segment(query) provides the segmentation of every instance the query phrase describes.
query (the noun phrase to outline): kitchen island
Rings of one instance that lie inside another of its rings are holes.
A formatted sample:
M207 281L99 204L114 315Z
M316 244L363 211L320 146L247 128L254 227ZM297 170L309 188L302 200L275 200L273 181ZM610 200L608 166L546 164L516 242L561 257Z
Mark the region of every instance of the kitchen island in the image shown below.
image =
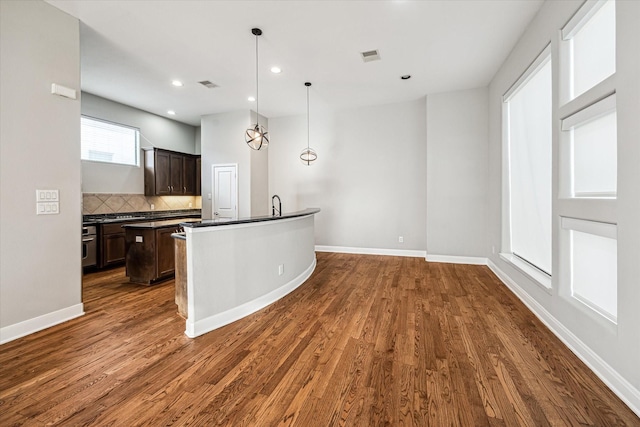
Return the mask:
M190 221L200 221L195 219L180 218L176 219L131 223L123 225L125 237L126 273L131 282L150 285L173 277L175 269L174 242L171 235L181 229L181 224Z
M314 217L321 209L308 209L279 216L263 216L231 220L205 220L181 223L185 233L175 234L176 238L184 239L186 276L186 335L193 338L240 319L261 309L283 297L301 285L313 273L316 264L314 230Z

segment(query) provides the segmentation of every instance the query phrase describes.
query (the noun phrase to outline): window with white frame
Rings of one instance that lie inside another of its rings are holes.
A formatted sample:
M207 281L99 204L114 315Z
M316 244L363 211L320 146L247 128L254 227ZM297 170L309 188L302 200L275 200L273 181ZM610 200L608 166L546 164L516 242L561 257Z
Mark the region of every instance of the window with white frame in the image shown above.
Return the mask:
M139 133L138 129L83 116L81 119L81 159L86 160L127 165L135 166L139 166L140 162L139 147Z
M552 272L552 94L552 74L549 46L504 96L505 135L508 146L508 185L509 215L509 250L511 256L517 257L516 261L525 261L525 267L532 267L548 277L543 286L550 287L548 278Z
M560 218L559 251L559 294L571 301L585 313L597 313L594 317L616 323L617 317L617 174L617 124L615 80L608 77L615 75L615 0L592 0L585 3L563 29L560 47L560 74L559 78L560 98L566 104L561 107L559 148L560 158L558 163L559 191L557 212Z
M562 30L562 41L567 59L565 66L566 72L566 77L563 85L565 93L564 97L567 101L577 97L615 73L615 31L615 0L593 0L587 2L574 16Z
M567 244L569 256L569 276L571 296L611 321L616 322L617 316L617 227L612 224L563 217L561 222L563 233L568 233Z
M562 141L569 153L565 162L562 166L570 171L567 177L569 179L570 197L615 197L617 189L617 129L616 98L614 94L562 120Z

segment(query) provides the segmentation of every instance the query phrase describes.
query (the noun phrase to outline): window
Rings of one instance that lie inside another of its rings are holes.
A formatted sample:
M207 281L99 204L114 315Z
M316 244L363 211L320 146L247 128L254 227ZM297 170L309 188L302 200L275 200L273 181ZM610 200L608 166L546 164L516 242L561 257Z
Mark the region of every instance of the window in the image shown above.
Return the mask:
M566 164L561 165L571 171L570 182L571 193L569 197L615 197L617 188L617 154L616 99L613 95L576 113L562 121L563 143L569 145L570 154Z
M615 2L611 0L599 0L586 3L576 14L562 30L562 38L565 45L565 66L568 72L568 79L564 82L567 101L573 99L580 95L615 73L615 31Z
M570 271L571 296L613 322L617 320L617 252L616 225L568 218L562 218L562 230L569 233Z
M138 129L82 116L81 119L81 159L86 160L119 164L135 166L139 166L139 133Z
M552 256L551 251L552 231L552 113L551 61L548 47L513 87L505 94L504 101L506 136L508 142L509 200L509 247L511 254L550 277L551 274ZM544 286L551 286L548 279Z
M615 79L609 77L616 74L615 0L586 1L563 29L560 45L560 72L559 78L560 97L566 104L559 106L560 122L559 155L558 167L559 189L556 205L561 226L558 235L558 294L591 318L616 323L617 317L617 169L617 120Z

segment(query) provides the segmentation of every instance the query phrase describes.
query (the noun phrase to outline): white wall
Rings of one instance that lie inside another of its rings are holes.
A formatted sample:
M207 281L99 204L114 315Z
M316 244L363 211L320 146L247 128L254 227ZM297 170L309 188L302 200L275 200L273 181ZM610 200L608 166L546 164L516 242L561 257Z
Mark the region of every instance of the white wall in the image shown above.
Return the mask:
M0 341L6 341L82 314L81 290L80 201L80 101L50 95L52 82L80 91L79 21L44 2L4 1L0 3L0 173L0 189L2 200L0 210ZM59 189L60 214L36 216L35 189Z
M544 321L636 412L640 414L640 370L637 365L640 358L640 287L637 282L640 275L640 179L640 120L640 25L640 1L617 1L616 6L617 28L617 59L615 83L617 96L618 134L618 188L616 213L618 224L618 325L613 324L558 293L560 270L569 268L559 262L558 237L554 238L553 254L554 260L553 290L548 293L496 254L489 256L492 267L530 307ZM526 69L548 43L552 43L552 61L557 61L558 30L566 23L581 5L581 1L569 2L546 2L523 36L491 82L489 93L490 114L489 119L489 244L499 249L504 238L502 234L502 145L501 97ZM557 203L554 201L554 233L558 234ZM559 116L554 105L554 131L557 132ZM559 176L557 159L554 163L554 178ZM553 89L558 91L558 77L554 74ZM558 136L554 135L555 153L558 153Z
M427 232L427 255L442 255L486 257L487 253L488 165L488 88L436 94L427 96L427 212L426 216Z
M425 99L421 98L415 101L331 112L316 104L311 106L311 145L318 153L318 160L311 166L303 165L299 159L300 151L307 146L306 115L270 118L269 193L280 195L283 203L283 211L288 212L317 206L323 210L316 216L316 245L364 248L424 251L426 246L426 128ZM398 243L398 236L404 236L404 243Z
M84 115L138 128L140 132L140 147L155 147L192 154L196 154L196 127L169 119L85 92L82 95L81 110ZM117 165L88 161L82 161L82 191L86 193L119 193L144 194L144 160L141 156L140 167Z
M208 197L212 192L212 165L234 163L238 165L238 215L242 218L266 214L266 209L260 206L267 204L266 186L261 182L269 182L266 168L269 148L258 152L249 148L244 139L244 132L251 124L254 113L247 111L231 112L202 116L201 123L202 186L202 219L212 219L212 202ZM268 127L268 120L261 115L261 125Z

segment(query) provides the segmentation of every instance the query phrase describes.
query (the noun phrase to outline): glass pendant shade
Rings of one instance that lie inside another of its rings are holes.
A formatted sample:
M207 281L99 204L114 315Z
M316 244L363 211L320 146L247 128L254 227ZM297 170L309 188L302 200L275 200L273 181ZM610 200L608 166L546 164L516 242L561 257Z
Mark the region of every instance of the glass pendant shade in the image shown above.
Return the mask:
M262 126L257 124L252 128L248 128L245 132L245 141L249 147L255 150L259 150L262 148L267 148L269 142L268 131Z
M317 158L317 154L312 148L306 147L308 148L303 149L300 155L300 160L309 167Z

